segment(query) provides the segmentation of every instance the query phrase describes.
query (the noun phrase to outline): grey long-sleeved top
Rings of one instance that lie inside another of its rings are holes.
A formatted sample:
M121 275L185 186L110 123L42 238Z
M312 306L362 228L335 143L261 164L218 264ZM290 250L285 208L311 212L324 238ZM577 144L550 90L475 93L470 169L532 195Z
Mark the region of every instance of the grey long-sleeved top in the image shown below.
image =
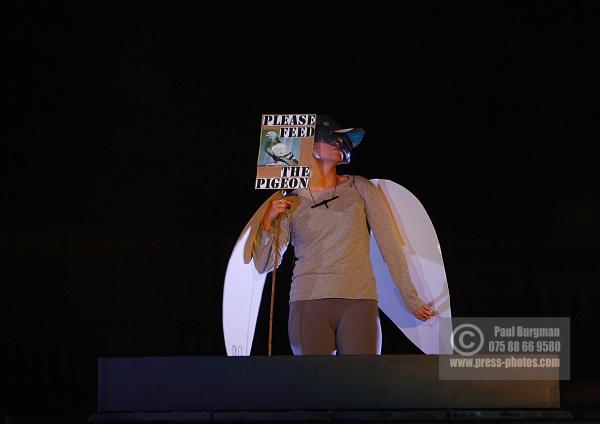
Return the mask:
M393 228L394 222L385 200L372 182L362 176L351 176L348 180L338 185L335 192L339 197L328 204L313 208L313 201L307 189L293 191L300 203L289 213L281 215L279 227L279 263L290 241L294 247L295 262L290 293L290 302L325 298L369 299L378 300L375 280L370 259L370 241L369 226L374 235L383 257L405 303L410 310L415 310L426 304L419 296L410 278L402 244ZM253 245L254 264L260 274L273 270L274 248L276 237L276 225L265 231L261 224ZM315 203L332 196L334 188L312 193Z

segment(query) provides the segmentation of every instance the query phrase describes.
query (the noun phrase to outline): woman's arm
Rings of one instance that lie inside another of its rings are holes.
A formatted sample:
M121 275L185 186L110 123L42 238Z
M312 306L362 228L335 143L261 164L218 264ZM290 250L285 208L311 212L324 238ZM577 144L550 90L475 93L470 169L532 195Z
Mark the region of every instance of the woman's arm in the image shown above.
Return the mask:
M275 253L277 252L278 256L277 267L281 264L282 258L289 243L289 233L290 219L287 213L291 207L290 200L286 199L276 198L270 204L265 211L263 218L253 244L253 256L255 267L260 274L272 271L274 267ZM274 250L277 245L278 251Z
M415 316L421 319L427 315L423 314L428 310L428 302L421 299L410 277L407 261L400 235L397 230L395 221L387 203L375 185L367 179L362 177L356 177L357 186L365 202L365 207L368 223L374 235L384 260L397 287L406 305Z

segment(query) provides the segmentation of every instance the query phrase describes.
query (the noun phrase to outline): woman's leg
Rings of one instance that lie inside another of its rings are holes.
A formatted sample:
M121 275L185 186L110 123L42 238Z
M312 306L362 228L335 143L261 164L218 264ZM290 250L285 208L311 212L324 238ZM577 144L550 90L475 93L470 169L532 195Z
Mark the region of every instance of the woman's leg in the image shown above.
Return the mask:
M341 317L337 328L336 335L338 354L345 355L380 355L381 351L382 335L378 310L378 302L374 300L359 299L355 300L347 299L339 299L345 301L345 310Z
M290 308L288 324L288 333L291 347L294 355L335 355L336 352L334 323L332 317L331 299L317 299L319 300L296 301L289 304Z

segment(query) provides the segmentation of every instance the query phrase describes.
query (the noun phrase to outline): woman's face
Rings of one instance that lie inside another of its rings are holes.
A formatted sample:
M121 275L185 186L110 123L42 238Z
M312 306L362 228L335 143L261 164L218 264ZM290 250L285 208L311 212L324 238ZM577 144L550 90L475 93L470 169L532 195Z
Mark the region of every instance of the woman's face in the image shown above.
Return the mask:
M338 163L342 162L343 158L343 154L341 150L337 147L326 142L316 141L313 146L313 156L318 160L331 162Z

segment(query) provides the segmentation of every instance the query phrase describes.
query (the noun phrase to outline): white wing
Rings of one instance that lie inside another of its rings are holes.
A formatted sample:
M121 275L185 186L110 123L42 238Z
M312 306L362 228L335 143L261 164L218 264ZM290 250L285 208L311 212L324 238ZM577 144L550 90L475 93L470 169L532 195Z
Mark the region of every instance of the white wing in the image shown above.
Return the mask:
M222 315L223 329L227 356L250 356L251 349L266 276L257 272L252 257L252 244L262 219L264 210L273 197L278 196L277 191L263 203L247 224L238 239L229 260L225 276L223 292Z
M441 251L434 227L425 209L416 197L405 188L389 180L372 179L372 181L381 191L389 205L405 244L404 249L408 263L410 276L421 298L427 301L434 301L434 306L439 315L425 322L421 321L414 317L406 307L386 266L373 235L371 235L371 259L376 279L380 308L412 342L426 354L451 354L450 335L444 324L441 329L439 317L450 318L451 314L449 293Z

